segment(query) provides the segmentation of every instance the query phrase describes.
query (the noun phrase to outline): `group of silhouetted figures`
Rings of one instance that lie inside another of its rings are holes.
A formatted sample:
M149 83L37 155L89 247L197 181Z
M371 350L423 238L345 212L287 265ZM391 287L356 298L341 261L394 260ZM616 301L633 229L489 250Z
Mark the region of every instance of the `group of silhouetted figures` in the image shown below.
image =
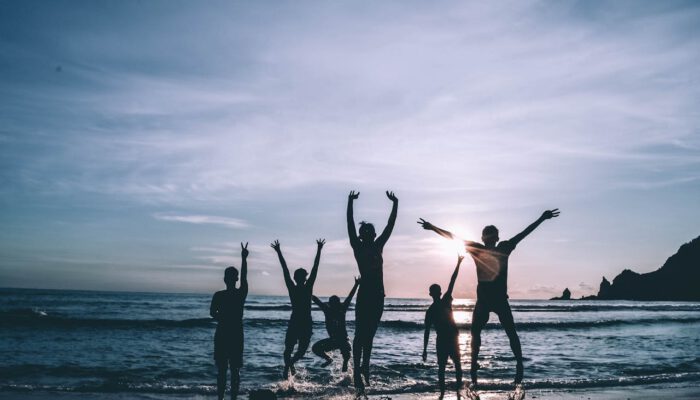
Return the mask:
M391 192L385 193L393 205L387 226L377 238L373 224L361 222L357 235L353 214L353 203L360 195L353 191L348 195L347 224L349 239L361 275L344 301L332 295L326 304L313 295L313 287L317 276L321 252L326 240L318 239L314 264L310 273L299 267L291 277L278 239L271 244L279 259L292 307L292 311L285 338L283 376L287 378L296 373L294 366L305 354L310 344L312 333L311 302L315 303L324 314L328 337L313 344L312 351L324 360L324 367L333 362L328 352L339 349L343 358L343 371L347 371L351 349L347 332L345 315L356 292L355 317L355 334L352 347L354 385L360 391L370 384L370 361L373 343L384 308L383 260L382 253L395 225L398 208L398 198ZM471 327L471 389L476 388L481 332L488 320L491 312L496 313L509 339L516 361L515 384L523 380L523 361L521 348L508 300L507 289L508 258L518 243L544 221L559 215L558 209L547 210L533 223L520 233L509 240L499 242L499 230L491 224L482 231L482 242L463 241L466 250L475 262L478 280L477 299L473 312ZM231 368L231 397L236 399L240 383L239 371L243 361L243 313L245 300L248 292L247 269L248 244L241 243L241 268L239 289L235 285L239 278L238 270L233 267L226 268L224 278L226 290L214 293L209 314L217 321L214 356L218 370L217 386L219 400L225 396L227 368ZM440 285L434 284L428 288L433 301L426 313L423 358L425 362L430 331L433 326L437 334L436 344L440 393L445 392L445 370L448 359L452 359L456 370L457 386L461 386L462 375L458 331L452 312L452 293L463 258L460 254L447 290L443 296ZM418 222L425 230L431 230L450 240L462 240L420 218Z

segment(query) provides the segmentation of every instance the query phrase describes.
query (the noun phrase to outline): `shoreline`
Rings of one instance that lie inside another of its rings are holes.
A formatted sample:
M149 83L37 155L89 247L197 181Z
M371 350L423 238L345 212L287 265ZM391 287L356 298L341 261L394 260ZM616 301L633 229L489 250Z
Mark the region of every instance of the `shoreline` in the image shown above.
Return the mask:
M658 384L578 389L534 389L526 391L526 399L551 400L555 399L570 400L606 400L651 399L667 398L689 400L700 398L700 387L694 382L686 382L670 384ZM45 399L74 400L163 400L167 399L190 400L216 399L216 394L190 394L144 393L123 392L113 393L85 393L50 391L18 391L0 391L0 400L10 399L25 400L41 400ZM439 395L438 391L432 392L392 394L374 394L370 392L366 397L370 400L420 400L437 399ZM481 400L494 400L507 398L509 392L503 391L487 391L479 392ZM349 400L358 398L352 393L330 396L325 398L340 400ZM318 395L307 396L281 396L277 398L298 400L313 399L319 399ZM443 400L466 399L464 396L458 397L454 391L447 391ZM248 395L240 395L240 399L248 399Z

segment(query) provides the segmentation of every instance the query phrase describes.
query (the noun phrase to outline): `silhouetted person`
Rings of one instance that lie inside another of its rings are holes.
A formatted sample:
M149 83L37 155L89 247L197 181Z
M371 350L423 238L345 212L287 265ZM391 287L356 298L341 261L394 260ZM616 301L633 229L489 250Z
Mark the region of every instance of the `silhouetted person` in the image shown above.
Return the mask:
M295 375L294 364L303 357L309 346L312 332L311 302L313 287L316 279L321 253L325 240L319 239L317 243L317 251L311 272L307 281L307 270L300 268L294 271L294 281L290 276L289 270L282 254L279 241L272 242L271 246L277 253L283 272L285 282L289 295L292 307L292 313L289 321L285 339L284 362L284 379L288 378L290 370ZM298 345L296 353L292 356L294 345Z
M488 321L490 312L496 313L504 330L508 336L511 348L516 359L516 372L515 383L519 384L523 377L523 361L520 341L516 331L512 313L508 300L507 289L508 258L518 243L535 229L544 221L559 215L558 209L546 210L537 220L520 233L509 240L499 242L499 233L497 228L492 225L486 226L482 232L482 238L483 244L470 241L464 241L465 247L474 260L476 266L478 282L477 289L477 301L473 310L471 333L471 366L470 373L472 382L475 388L477 383L478 357L481 341L481 332ZM448 239L456 239L452 233L437 227L421 219L417 222L422 225L424 229L431 230Z
M350 243L361 274L361 282L355 307L355 335L353 343L354 383L357 388L364 388L361 374L369 385L369 367L373 342L383 311L385 295L383 281L383 260L382 255L383 249L389 238L395 224L398 206L398 200L393 192L386 191L387 196L394 204L386 227L380 236L376 238L376 233L373 225L364 221L360 223L359 238L356 232L353 214L353 201L359 197L359 193L351 191L348 197L347 218L347 225Z
M465 256L458 256L458 261L451 278L447 292L441 297L441 286L437 284L430 285L429 294L433 298L433 302L426 313L425 320L424 347L422 356L424 363L427 359L427 347L429 339L431 327L434 326L437 334L436 343L437 358L439 367L438 374L441 397L445 393L445 371L448 359L451 358L455 367L457 384L460 388L462 380L462 373L459 344L458 339L459 335L457 326L454 320L452 308L452 292L459 272L460 264Z
M342 304L338 296L331 296L327 304L315 296L312 296L312 300L316 303L323 312L325 316L325 323L329 338L323 339L317 342L312 346L312 350L316 355L325 360L324 367L329 365L333 360L326 352L340 349L343 359L343 363L342 372L347 371L351 348L346 328L346 313L351 303L360 282L356 277L354 286L345 300Z
M218 399L222 400L225 396L227 367L230 366L231 372L231 398L236 400L239 389L240 381L239 373L243 360L243 350L244 334L242 321L245 301L248 293L247 272L247 257L249 253L247 249L248 244L241 244L241 281L240 286L237 290L235 285L238 280L238 270L234 267L225 268L224 281L227 289L214 293L210 307L210 316L217 321L217 326L214 341L214 356L218 370L217 381L217 389Z

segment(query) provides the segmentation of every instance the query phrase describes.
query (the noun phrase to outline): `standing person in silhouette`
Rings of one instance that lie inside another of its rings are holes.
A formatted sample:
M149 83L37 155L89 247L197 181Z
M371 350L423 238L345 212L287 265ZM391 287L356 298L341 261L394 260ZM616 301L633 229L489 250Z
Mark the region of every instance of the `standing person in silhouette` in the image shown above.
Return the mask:
M340 349L343 359L343 364L342 371L346 372L348 368L348 364L351 349L346 328L346 313L350 305L360 283L360 280L356 277L354 286L345 300L341 303L339 297L334 295L330 297L328 303L325 303L315 296L311 298L319 307L323 311L325 318L326 329L330 337L319 341L312 346L312 351L319 357L325 360L323 367L328 366L333 360L326 352Z
M289 321L285 339L284 361L285 365L283 374L285 379L289 377L289 372L296 374L294 364L303 357L309 346L312 334L311 300L313 288L317 275L320 259L321 251L325 243L325 239L317 239L317 251L311 272L307 281L307 270L300 268L294 271L294 281L291 277L278 240L274 241L271 246L277 253L283 272L285 282L289 295L292 307L292 313ZM298 345L296 353L292 356L295 345Z
M452 309L452 293L459 271L460 265L464 257L459 254L457 264L451 278L447 292L441 298L441 287L437 284L432 284L429 289L429 294L432 298L433 302L426 313L425 320L425 327L423 353L422 357L424 362L427 360L427 349L431 327L434 326L437 334L436 343L437 358L439 367L438 374L441 397L444 396L445 388L445 371L448 359L451 358L455 367L457 384L458 388L461 387L462 379L462 373L459 344L458 339L459 335L457 326L454 320Z
M537 220L520 233L508 240L499 242L499 231L495 226L491 225L485 227L482 232L482 238L483 244L470 241L464 241L465 248L473 258L476 266L478 282L477 289L477 301L473 310L471 333L471 364L470 375L474 389L477 383L478 358L481 342L481 332L488 321L490 312L496 313L509 339L510 345L516 360L516 372L515 383L520 384L523 378L523 360L520 342L515 326L511 309L509 305L507 291L508 258L519 242L532 232L544 221L559 216L559 209L546 210ZM437 227L421 218L418 222L425 230L431 230L444 237L453 240L457 239L452 233Z
M224 278L226 289L215 293L212 299L210 307L210 315L217 322L217 326L214 339L214 357L218 371L217 380L217 392L219 400L223 400L225 395L227 369L230 365L231 373L231 399L236 399L239 390L240 380L239 372L243 361L243 347L244 337L242 321L245 301L248 293L247 270L248 243L241 243L241 281L240 286L237 290L235 286L239 276L238 270L232 266L225 269Z
M373 342L383 311L385 295L383 281L383 249L390 236L396 221L398 205L398 200L394 193L387 191L386 195L393 204L392 210L386 227L380 236L376 238L376 233L373 225L364 221L360 223L359 238L356 232L353 214L353 201L357 199L360 193L351 191L348 197L347 216L347 224L349 239L361 276L361 283L359 288L355 310L355 335L353 343L353 356L354 368L353 375L355 387L360 389L365 387L362 378L362 374L368 385L370 381L369 367Z

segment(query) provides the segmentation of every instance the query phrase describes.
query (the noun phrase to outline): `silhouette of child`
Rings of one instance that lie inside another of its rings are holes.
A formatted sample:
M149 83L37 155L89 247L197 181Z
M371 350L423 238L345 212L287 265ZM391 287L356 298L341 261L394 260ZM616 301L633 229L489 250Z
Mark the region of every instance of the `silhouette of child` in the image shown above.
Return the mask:
M445 371L448 359L451 358L455 366L457 383L458 387L461 387L462 378L462 374L460 354L458 339L458 329L454 320L452 308L452 294L455 282L459 272L460 265L464 257L460 255L449 285L447 292L441 298L441 287L437 284L430 285L429 294L433 298L433 302L426 313L425 322L423 361L427 361L427 348L431 327L435 328L437 334L436 343L436 347L439 371L438 369L439 386L442 395L444 395L445 389Z
M323 339L315 343L312 347L312 351L319 357L325 360L324 367L329 365L333 359L326 353L338 349L339 349L343 357L343 363L342 372L347 371L351 348L346 328L346 313L361 281L356 277L355 283L345 301L341 303L338 296L331 296L328 303L325 303L315 296L312 296L312 299L324 313L326 328L329 338Z

